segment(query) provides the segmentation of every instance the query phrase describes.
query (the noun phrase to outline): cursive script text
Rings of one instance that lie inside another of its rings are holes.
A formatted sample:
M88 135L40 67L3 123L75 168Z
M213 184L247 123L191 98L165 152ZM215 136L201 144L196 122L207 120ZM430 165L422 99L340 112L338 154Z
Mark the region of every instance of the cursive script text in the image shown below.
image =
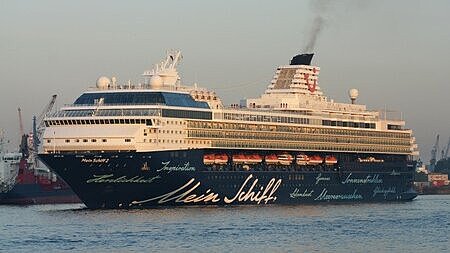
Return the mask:
M170 161L166 161L168 162L162 162L162 166L163 165L159 170L158 168L157 172L166 171L169 173L173 171L195 171L195 167L191 166L190 166L189 162L187 162L183 165L178 165L168 166L170 165Z
M347 194L329 194L326 188L324 188L320 194L314 199L317 200L358 200L363 199L363 196L361 194L357 193L357 189L355 189L353 193Z
M342 184L382 184L383 182L383 180L379 178L379 175L377 174L373 176L372 175L368 175L364 178L352 178L352 173L350 173L342 182Z
M306 189L302 192L297 188L296 187L292 193L290 193L290 198L312 197L312 192L313 194L314 190L310 190Z
M162 178L160 176L150 177L152 178L147 178L143 176L136 176L129 178L126 176L114 177L114 174L107 174L105 175L94 175L92 176L94 177L89 179L85 182L89 184L92 183L151 183L160 178Z

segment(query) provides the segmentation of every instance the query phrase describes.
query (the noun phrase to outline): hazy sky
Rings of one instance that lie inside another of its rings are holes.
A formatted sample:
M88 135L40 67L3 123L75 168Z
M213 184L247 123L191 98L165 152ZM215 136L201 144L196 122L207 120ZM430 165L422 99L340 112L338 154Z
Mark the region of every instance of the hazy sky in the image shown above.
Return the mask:
M320 84L325 94L337 101L348 101L347 93L349 88L357 88L360 92L359 102L373 109L388 107L403 112L408 127L414 130L423 158L427 161L437 132L441 134L441 144L447 143L450 131L450 0L361 1L355 0L323 1L313 4L309 1L245 1L241 0L213 1L80 1L43 0L39 1L0 0L0 102L1 128L5 129L12 142L17 143L19 129L18 124L17 107L22 107L26 129L31 130L31 116L40 113L53 94L58 94L58 105L70 103L101 75L116 76L119 82L138 81L143 71L149 69L163 57L167 49L181 49L185 57L178 69L185 84L197 83L215 90L227 104L236 102L242 97L257 97L264 91L278 65L287 64L291 57L307 46L314 20L319 16L323 18L323 26L317 38L313 63L321 67Z

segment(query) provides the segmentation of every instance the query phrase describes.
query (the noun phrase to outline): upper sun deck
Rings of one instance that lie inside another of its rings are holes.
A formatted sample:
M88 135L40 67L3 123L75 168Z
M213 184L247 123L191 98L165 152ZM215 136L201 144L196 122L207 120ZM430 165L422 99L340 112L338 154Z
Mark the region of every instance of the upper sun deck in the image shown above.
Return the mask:
M110 90L106 91L86 92L76 99L73 105L76 106L105 106L128 105L161 105L181 107L199 108L204 109L209 109L209 106L207 102L194 100L190 94L186 92L155 91L154 90Z

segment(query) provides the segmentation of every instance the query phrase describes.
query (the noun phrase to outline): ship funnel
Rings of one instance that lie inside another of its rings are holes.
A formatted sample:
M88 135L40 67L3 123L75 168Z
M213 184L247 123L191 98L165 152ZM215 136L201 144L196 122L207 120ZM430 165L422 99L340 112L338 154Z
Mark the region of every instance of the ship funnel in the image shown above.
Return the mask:
M290 65L310 65L314 54L299 54L295 56L294 56L290 62Z

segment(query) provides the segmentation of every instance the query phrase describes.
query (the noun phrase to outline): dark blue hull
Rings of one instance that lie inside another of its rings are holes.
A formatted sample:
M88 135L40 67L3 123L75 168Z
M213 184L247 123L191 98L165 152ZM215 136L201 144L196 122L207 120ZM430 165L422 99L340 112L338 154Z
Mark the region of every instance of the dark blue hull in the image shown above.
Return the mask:
M233 164L231 156L238 151L226 150L182 150L139 153L131 152L76 154L41 154L40 158L63 179L67 182L88 208L122 208L147 207L161 205L223 205L246 204L291 204L333 202L369 202L406 201L414 199L417 195L412 188L413 174L414 170L411 162L407 161L406 156L383 156L383 163L365 163L357 162L357 154L334 153L339 162L331 165L322 164L313 166L297 165L294 160L290 165L271 165L264 161L251 165ZM226 153L231 159L220 164L205 164L204 158L205 153ZM263 156L266 154L258 151L249 151Z

